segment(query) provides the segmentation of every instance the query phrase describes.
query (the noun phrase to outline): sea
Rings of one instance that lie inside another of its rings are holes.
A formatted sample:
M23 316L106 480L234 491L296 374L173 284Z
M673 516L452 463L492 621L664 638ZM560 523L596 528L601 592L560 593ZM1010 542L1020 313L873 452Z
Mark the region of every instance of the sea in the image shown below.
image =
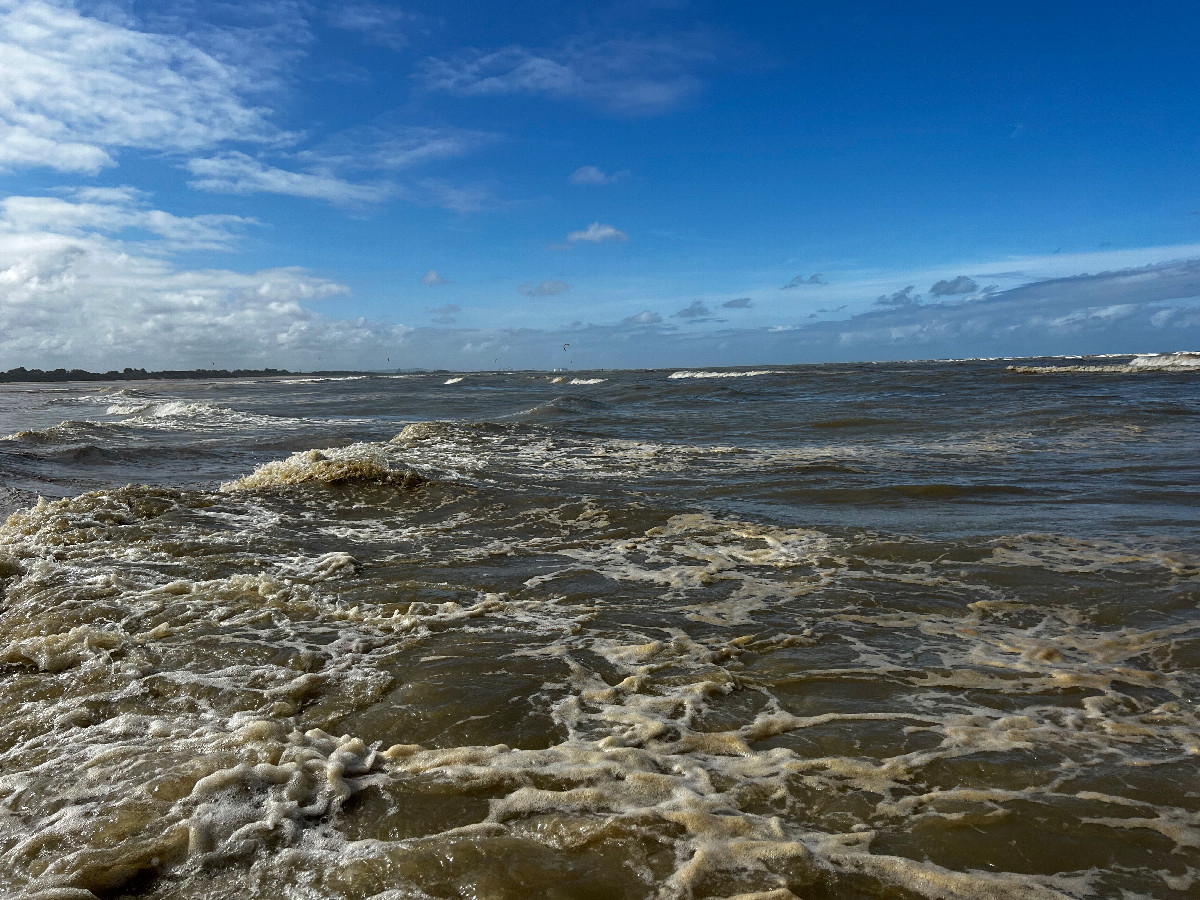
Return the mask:
M0 683L0 896L44 900L431 900L658 900L1196 898L1200 890L1200 354L1131 357L810 365L700 370L439 373L0 385Z

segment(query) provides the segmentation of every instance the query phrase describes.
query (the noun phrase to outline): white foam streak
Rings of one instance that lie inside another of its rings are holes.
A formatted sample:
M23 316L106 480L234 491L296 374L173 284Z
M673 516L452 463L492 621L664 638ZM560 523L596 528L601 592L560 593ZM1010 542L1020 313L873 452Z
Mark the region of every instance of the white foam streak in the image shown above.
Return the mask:
M669 379L708 379L753 377L774 374L784 374L776 370L760 370L738 371L725 370L713 371L701 371L683 370L675 372L668 376Z

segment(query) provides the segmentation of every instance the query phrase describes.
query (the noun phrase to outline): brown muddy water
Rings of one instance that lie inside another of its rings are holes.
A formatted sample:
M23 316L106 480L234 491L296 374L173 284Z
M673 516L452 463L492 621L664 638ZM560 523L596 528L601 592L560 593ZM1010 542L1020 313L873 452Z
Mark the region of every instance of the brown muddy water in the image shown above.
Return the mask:
M440 374L235 382L0 386L0 602L0 895L48 900L286 898L425 900L429 898L1193 898L1200 885L1200 372L1103 360L1102 365L1029 360L1019 372L1000 362L783 367L765 371Z

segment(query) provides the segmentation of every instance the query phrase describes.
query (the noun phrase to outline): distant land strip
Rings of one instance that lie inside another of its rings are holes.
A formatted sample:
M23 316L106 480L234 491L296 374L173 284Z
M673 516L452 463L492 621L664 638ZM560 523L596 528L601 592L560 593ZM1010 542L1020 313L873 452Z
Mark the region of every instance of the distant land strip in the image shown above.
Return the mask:
M48 371L19 367L0 373L0 383L31 382L110 381L126 381L172 379L176 380L284 376L296 374L287 370L271 368L248 370L204 369L148 371L142 368L135 369L127 367L120 371L114 370L102 373L97 373L79 369L68 370L61 368ZM331 375L359 374L348 372L322 372L306 374Z

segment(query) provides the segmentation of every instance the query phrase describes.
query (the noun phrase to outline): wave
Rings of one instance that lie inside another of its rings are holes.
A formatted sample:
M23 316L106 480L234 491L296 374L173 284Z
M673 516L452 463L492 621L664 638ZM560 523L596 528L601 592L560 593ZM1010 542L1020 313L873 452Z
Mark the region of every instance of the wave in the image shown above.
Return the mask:
M0 436L0 440L38 445L49 444L67 444L103 442L124 430L120 425L101 423L84 420L64 420L58 424L41 429L21 430L10 435Z
M355 444L344 448L300 451L285 459L269 462L258 467L250 474L220 486L223 492L253 490L311 483L332 484L359 482L396 485L408 489L415 488L427 480L412 468L396 465L396 460L387 451L386 445L374 444Z
M113 416L128 416L121 424L131 426L145 426L162 429L189 429L199 427L208 428L230 426L248 427L267 425L276 426L286 423L300 421L286 417L248 413L206 401L173 400L163 401L121 402L108 405L106 413Z
M751 377L774 374L786 374L778 370L719 371L691 370L682 370L674 372L667 377L671 379L706 379L729 378Z
M577 417L583 416L588 417L600 412L611 409L610 405L588 397L572 396L561 396L519 413L517 417L532 419L553 419Z
M1181 351L1172 353L1137 355L1125 364L1036 366L1018 365L1006 367L1006 371L1022 374L1131 374L1143 372L1200 372L1200 351Z

